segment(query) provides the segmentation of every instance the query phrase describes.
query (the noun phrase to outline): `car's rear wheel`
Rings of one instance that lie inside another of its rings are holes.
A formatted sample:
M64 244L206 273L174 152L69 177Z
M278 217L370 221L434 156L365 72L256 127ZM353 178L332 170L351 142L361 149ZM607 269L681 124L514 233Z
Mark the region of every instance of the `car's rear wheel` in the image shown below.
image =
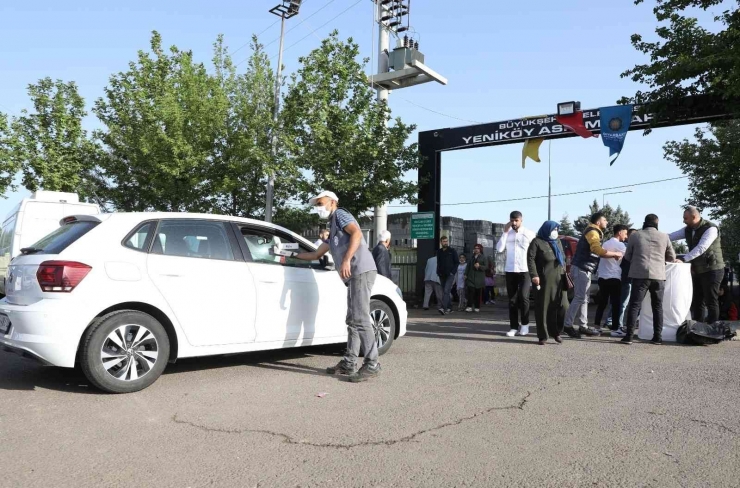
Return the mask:
M113 312L99 319L91 325L84 338L80 356L80 364L85 375L92 384L101 390L112 393L128 393L141 390L149 386L157 380L164 370L168 362L170 349L169 338L163 326L151 316L142 312L129 310Z
M386 353L390 348L393 342L396 330L395 318L390 307L385 302L375 299L370 301L370 313L375 335L379 355Z

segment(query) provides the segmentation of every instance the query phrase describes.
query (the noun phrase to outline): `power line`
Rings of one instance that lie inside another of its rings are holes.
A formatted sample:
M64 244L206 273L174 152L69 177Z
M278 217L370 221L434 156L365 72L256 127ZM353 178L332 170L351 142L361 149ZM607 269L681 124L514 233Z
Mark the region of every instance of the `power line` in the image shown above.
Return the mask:
M465 119L446 114L423 106L409 100L400 96L396 95L397 96L408 103L424 110L452 119L469 123L477 124L481 124L482 122Z
M282 20L279 18L264 29L257 34L256 35L258 38ZM250 44L251 41L248 41L240 46L230 54L233 56L234 54ZM303 5L309 1L307 0L303 0ZM271 44L275 42L274 40L269 43ZM291 28L286 32L290 32ZM242 60L237 66L243 62ZM335 0L330 0L333 1Z
M609 187L557 194L553 194L552 197L567 196L574 195L597 192L608 190L626 188L637 186L641 186L688 178L688 176L683 176L671 178L618 186ZM498 203L530 200L548 198L548 194L541 196L536 196L505 199L485 201L469 202L459 202L455 203L441 204L443 206L456 206L481 204ZM397 205L395 206L389 206L389 208L415 208L415 205Z
M317 14L333 3L333 2L337 0L330 0L320 8L293 26L285 32L286 35L304 23L306 23L309 19ZM263 46L266 48L279 40L279 36Z

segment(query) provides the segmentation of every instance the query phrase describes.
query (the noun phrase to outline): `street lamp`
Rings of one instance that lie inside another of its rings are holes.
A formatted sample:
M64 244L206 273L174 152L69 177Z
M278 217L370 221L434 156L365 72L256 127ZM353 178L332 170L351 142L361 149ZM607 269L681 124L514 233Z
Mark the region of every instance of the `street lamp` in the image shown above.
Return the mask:
M282 3L275 6L269 12L281 18L281 28L278 60L275 83L274 105L273 110L273 122L277 122L279 110L282 62L285 27L285 20L293 17L298 14L302 0L282 0ZM270 169L266 191L265 222L272 222L274 191L274 184L275 180L274 173ZM272 152L273 158L277 158L277 136L275 128L273 126L272 143Z
M572 101L569 102L557 103L557 116L563 116L572 115L579 111L581 106L580 102Z
M633 191L631 190L626 190L624 191L614 192L608 193L604 193L602 196L602 209L605 205L605 196L610 195L625 193L630 193Z

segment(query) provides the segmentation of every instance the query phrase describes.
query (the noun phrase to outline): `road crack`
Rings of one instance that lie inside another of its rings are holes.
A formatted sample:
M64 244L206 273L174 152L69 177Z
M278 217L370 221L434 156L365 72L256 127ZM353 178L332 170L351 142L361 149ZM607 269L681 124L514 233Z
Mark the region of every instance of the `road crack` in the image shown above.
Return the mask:
M713 426L718 428L722 431L728 432L737 435L738 433L737 431L722 424L721 423L708 421L694 418L690 421L702 424L704 426Z
M262 434L280 439L287 444L322 448L341 449L347 450L359 447L384 446L392 446L396 444L412 442L417 438L426 434L462 424L495 411L514 410L524 410L532 393L529 391L517 404L500 407L493 407L477 412L472 415L415 432L401 438L376 441L366 441L354 443L318 443L296 438L285 433L262 429L246 429L213 427L178 418L177 412L171 418L172 422L207 432L229 434Z

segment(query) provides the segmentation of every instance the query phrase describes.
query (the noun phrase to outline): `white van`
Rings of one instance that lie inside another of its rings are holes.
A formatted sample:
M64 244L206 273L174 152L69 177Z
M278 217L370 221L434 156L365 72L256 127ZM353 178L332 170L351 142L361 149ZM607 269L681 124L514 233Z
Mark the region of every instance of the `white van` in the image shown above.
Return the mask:
M0 294L5 295L5 283L8 266L10 261L19 254L21 249L30 246L59 227L60 220L67 216L74 215L93 215L101 213L98 204L80 203L78 195L74 193L47 191L37 191L28 198L24 198L8 215L3 222L0 237Z

